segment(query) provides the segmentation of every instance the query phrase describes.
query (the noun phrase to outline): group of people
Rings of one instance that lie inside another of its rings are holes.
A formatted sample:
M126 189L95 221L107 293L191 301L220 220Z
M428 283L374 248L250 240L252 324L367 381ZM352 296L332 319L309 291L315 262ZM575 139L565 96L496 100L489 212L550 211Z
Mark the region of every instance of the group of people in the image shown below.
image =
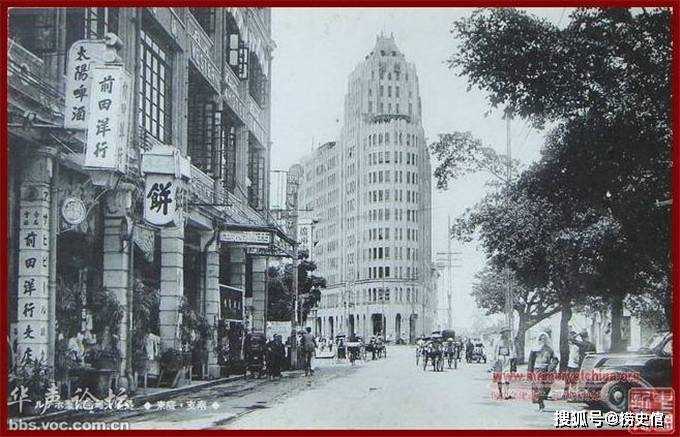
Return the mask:
M531 376L532 402L538 404L539 411L543 410L555 379L554 375L560 362L554 349L550 335L546 332L541 332L537 338L537 343L532 347L528 359L527 374ZM493 365L494 379L497 383L500 399L511 399L512 397L509 393L509 386L512 373L517 371L517 358L515 342L510 339L510 329L503 329L499 339L494 346ZM568 396L570 387L576 385L582 363L587 353L596 351L594 344L589 341L587 331L583 330L579 335L573 329L569 334L569 354L567 358L567 377L565 383L564 396Z

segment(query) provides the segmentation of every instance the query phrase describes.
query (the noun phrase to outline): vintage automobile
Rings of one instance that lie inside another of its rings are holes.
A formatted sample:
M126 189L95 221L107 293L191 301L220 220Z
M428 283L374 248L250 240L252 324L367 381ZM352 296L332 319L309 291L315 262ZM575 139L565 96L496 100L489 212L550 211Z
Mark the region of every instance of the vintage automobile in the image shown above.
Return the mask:
M642 349L635 352L609 353L595 353L587 354L582 362L581 372L577 386L576 400L582 400L591 405L602 404L611 410L617 412L627 411L628 397L628 391L634 387L672 387L672 332L662 332L653 336Z

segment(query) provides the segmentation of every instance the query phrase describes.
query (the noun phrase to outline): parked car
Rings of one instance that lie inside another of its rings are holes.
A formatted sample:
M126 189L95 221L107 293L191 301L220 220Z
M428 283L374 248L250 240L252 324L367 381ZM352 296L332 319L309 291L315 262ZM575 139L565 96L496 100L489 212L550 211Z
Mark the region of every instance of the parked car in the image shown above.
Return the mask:
M642 349L635 352L611 353L592 353L585 356L581 370L581 376L577 385L579 398L584 400L589 404L603 404L612 411L619 412L627 411L628 402L628 391L634 387L672 387L672 332L662 332L653 336Z

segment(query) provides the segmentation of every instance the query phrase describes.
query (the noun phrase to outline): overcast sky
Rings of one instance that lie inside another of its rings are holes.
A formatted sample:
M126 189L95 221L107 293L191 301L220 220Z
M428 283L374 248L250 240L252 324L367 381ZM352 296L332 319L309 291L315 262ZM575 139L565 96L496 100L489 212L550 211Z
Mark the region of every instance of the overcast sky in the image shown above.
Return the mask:
M272 169L285 170L310 151L312 146L338 138L343 118L343 104L349 75L371 50L379 33L394 34L397 45L409 61L415 63L418 72L423 111L423 126L429 143L440 133L454 131L470 131L487 145L505 154L506 140L506 125L499 110L485 117L485 113L490 109L484 94L475 90L466 93L467 82L447 67L445 61L455 50L456 42L450 33L452 21L472 13L470 8L274 8L272 14L272 32L276 45L272 70ZM454 218L476 203L489 188L485 186L487 175L477 174L455 181L446 192L437 191L433 180L433 253L446 250L446 230L447 216ZM453 241L452 250L461 252L454 275L453 310L454 328L470 326L477 310L473 298L469 295L474 276L485 264L484 255L477 243L463 244ZM527 164L538 158L544 134L531 129L521 120L515 120L512 125L513 157ZM561 26L568 21L569 11L562 8L539 8L530 11ZM440 310L446 307L445 282L440 280ZM445 311L440 311L440 316L445 318Z

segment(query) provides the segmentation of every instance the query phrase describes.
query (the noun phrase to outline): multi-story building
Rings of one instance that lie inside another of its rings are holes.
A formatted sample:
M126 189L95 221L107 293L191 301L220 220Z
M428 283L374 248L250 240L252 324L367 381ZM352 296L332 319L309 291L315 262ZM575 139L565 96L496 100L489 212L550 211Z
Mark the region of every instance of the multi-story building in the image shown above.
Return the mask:
M119 382L134 387L132 355L140 353L141 323L131 316L139 290L159 293L159 305L144 326L146 337L158 340L161 352L188 347L181 327L200 318L209 326L202 349L207 353L194 364L195 374L215 376L219 371L217 347L227 337L232 352L240 350L242 330L262 331L265 326L265 259L251 244L270 244L277 232L269 226L267 191L270 149L270 86L272 49L270 10L263 8L95 8L12 8L9 23L9 248L9 321L13 347L12 368L40 360L54 366L59 340L74 338L79 330L109 347L112 333L121 359L115 370ZM116 108L108 98L87 106L82 100L111 90L112 75L95 84L93 80L103 66L125 82ZM100 296L107 296L123 314L114 326L102 313ZM110 118L98 119L94 132L94 114L111 108ZM100 142L110 127L118 130L119 136ZM103 166L107 149L117 165Z
M312 209L317 220L314 235L317 244L313 254L321 275L326 277L328 284L312 324L320 335L331 336L341 333L367 336L379 334L412 342L417 334L429 333L436 318L436 292L433 287L431 253L431 165L421 120L421 104L416 69L399 50L393 37L379 35L373 49L350 75L348 91L345 98L344 119L340 141L324 144L303 160L304 174L299 192L301 208Z

